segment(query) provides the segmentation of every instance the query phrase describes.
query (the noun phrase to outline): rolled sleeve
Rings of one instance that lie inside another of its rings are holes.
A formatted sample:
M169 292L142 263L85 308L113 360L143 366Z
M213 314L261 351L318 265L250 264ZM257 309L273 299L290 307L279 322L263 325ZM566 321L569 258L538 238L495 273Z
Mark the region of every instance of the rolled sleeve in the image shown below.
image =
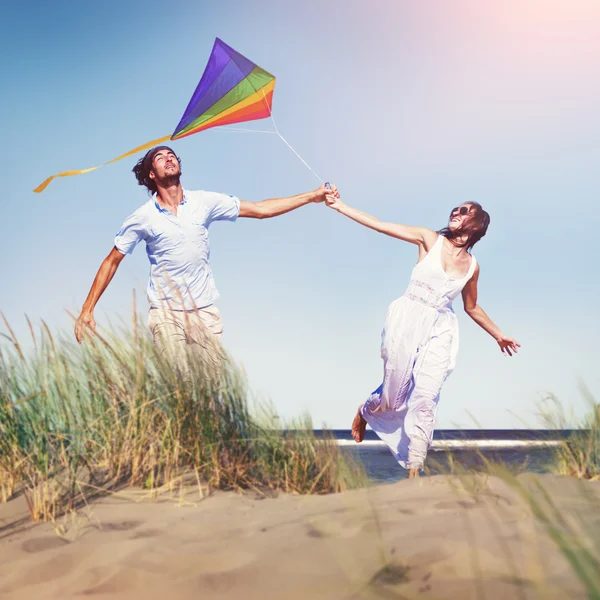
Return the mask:
M235 221L239 215L240 211L240 200L235 196L221 193L211 192L209 195L210 205L210 209L208 217L208 223L215 221Z
M124 254L131 254L138 243L145 239L146 235L146 223L139 211L136 211L125 220L121 228L114 239L114 244L118 251Z

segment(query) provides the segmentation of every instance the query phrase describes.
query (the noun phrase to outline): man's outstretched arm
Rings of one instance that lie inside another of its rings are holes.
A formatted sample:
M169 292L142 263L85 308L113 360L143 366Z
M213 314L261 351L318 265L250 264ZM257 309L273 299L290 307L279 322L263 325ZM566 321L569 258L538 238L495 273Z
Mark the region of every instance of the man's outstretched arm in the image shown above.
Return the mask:
M91 334L94 336L96 325L93 315L94 309L98 301L113 277L125 255L114 247L102 263L96 275L89 293L78 318L75 324L75 336L78 342L81 343L85 334L86 327L89 327Z
M274 198L256 202L240 201L240 210L239 217L255 218L259 219L275 217L296 209L312 202L323 202L327 193L331 194L331 190L327 188L323 185L316 190L299 194L294 196L281 198Z

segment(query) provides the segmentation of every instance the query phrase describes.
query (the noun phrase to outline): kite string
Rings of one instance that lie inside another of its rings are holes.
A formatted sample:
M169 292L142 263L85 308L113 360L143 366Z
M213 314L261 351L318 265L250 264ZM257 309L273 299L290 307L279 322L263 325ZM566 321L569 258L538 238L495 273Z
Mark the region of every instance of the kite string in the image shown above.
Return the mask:
M272 113L272 111L266 100L266 97L263 90L261 90L266 105L269 111L269 114L275 128L275 132L280 138L288 147L300 160L315 176L322 184L326 183L324 181L310 166L281 134L278 128Z
M323 185L325 183L323 179L311 168L308 164L298 153L281 134L277 130L276 134L277 133L281 139L290 149L302 162L315 176Z

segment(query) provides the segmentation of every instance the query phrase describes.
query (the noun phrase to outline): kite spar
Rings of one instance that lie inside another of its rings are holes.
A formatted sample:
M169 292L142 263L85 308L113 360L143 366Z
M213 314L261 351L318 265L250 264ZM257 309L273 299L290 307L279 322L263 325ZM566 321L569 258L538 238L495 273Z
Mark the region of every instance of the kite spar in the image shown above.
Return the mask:
M271 109L276 78L226 44L217 37L201 79L193 94L185 111L172 135L158 138L135 148L103 164L85 169L65 171L51 176L33 190L38 193L42 192L54 178L84 174L170 140L177 140L210 128L271 117L275 128L275 132L282 140L318 178L322 180L283 137L279 132L273 118Z

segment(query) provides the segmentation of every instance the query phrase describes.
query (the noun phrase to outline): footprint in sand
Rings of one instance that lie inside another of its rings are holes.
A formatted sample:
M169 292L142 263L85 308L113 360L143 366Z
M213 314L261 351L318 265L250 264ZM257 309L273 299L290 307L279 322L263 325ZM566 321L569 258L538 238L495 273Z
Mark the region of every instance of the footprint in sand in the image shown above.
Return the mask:
M101 523L101 531L128 531L134 529L138 527L142 524L142 521L121 521L123 522L107 523Z
M187 577L191 574L198 575L214 575L227 574L255 563L257 559L256 554L248 552L229 549L221 551L216 549L206 552L196 548L194 544L186 545L187 556L169 557L160 555L160 568L169 573L171 577ZM146 564L144 568L149 568Z
M130 538L131 539L149 538L156 537L160 536L163 532L159 530L148 529L150 530L145 530L134 533Z
M415 513L415 511L409 509L399 508L397 510L400 514L409 515L414 515Z
M26 540L21 546L24 551L28 553L36 553L57 548L69 543L68 541L62 538L56 536L54 537L43 537Z
M393 586L409 582L410 581L409 572L412 568L406 565L390 563L382 568L376 573L374 574L369 583L372 587Z
M148 585L149 581L155 581L148 573L130 566L119 566L98 570L95 574L95 578L100 581L95 585L86 588L82 590L82 595L89 596L120 593L121 594L130 594L135 590Z
M46 555L48 557L41 557L32 568L23 570L18 573L16 579L10 583L15 590L30 586L49 583L60 579L73 572L77 561L72 552L67 551L59 553Z
M443 510L448 509L452 510L461 509L469 509L473 508L476 504L475 502L465 501L442 501L434 505L434 508Z
M328 517L329 518L321 518L311 519L306 526L308 536L315 538L339 538L348 539L356 537L362 532L368 532L371 522L362 522L359 520L353 521L345 520L337 521Z
M98 573L97 584L86 588L81 593L86 596L117 594L129 598L143 598L154 582L162 585L167 580L175 581L182 580L198 580L200 587L204 586L211 590L221 586L228 589L232 586L232 572L256 563L256 556L249 553L229 550L225 551L212 551L208 553L195 552L192 544L185 549L189 554L184 555L168 556L158 553L153 562L148 560L143 562L132 560L127 564L112 568L104 574Z
M307 535L310 537L316 538L320 538L329 537L325 533L316 528L313 525L309 524L307 526Z

